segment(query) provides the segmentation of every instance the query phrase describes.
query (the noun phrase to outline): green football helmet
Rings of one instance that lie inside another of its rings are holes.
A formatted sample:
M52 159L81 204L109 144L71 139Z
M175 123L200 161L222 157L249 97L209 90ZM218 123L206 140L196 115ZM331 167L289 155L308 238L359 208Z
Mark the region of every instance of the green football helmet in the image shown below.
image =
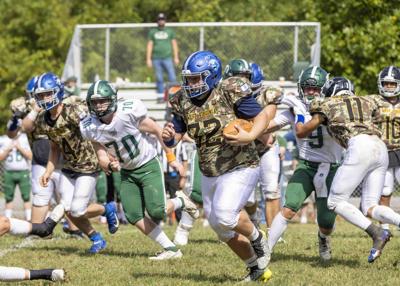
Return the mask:
M115 112L117 109L117 92L115 88L107 81L103 80L100 80L93 83L89 88L87 93L86 102L90 113L100 118L111 113Z
M234 59L229 62L229 63L225 68L224 75L224 79L234 76L244 76L248 78L250 78L252 71L251 67L247 61L243 59Z
M300 98L307 104L310 104L313 99L317 96L321 96L321 90L325 83L329 78L329 74L325 70L318 66L311 66L304 70L303 70L299 77L298 84L298 89ZM306 87L311 91L305 92Z

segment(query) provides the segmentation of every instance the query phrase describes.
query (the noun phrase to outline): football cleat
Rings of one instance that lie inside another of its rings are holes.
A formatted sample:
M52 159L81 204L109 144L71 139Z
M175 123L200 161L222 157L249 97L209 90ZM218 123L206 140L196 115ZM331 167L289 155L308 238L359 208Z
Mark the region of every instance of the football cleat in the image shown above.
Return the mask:
M272 272L267 268L261 269L257 267L259 266L249 267L249 271L248 275L241 281L244 282L259 281L264 283L268 281L272 276Z
M265 269L268 265L270 261L270 251L266 238L266 233L261 230L259 230L260 235L259 236L256 240L250 242L258 258L257 261L258 267L261 269Z
M107 221L109 233L113 234L117 232L119 225L119 221L117 213L117 210L115 202L110 202L104 205L105 209L105 211L104 215L107 219Z
M330 237L328 236L324 238L321 237L319 232L318 232L319 250L319 254L322 261L326 262L331 260L332 256L331 257L331 252Z
M106 242L103 238L100 233L96 233L95 235L90 238L90 239L93 243L89 250L89 253L94 254L98 253L104 249L106 248Z
M368 257L368 261L369 263L373 263L382 253L383 249L388 241L390 241L390 240L392 236L391 232L388 230L382 230L379 236L373 238L373 246Z
M182 199L184 204L183 209L185 211L193 218L196 219L199 217L199 211L195 203L193 203L187 195L182 191L177 191L176 194L176 196Z
M179 248L177 251L169 250L165 250L161 252L158 253L154 256L149 257L150 260L157 260L155 261L174 259L178 259L182 257L183 256L181 251Z
M51 274L51 281L55 282L58 281L64 281L65 279L65 271L62 269L54 269Z

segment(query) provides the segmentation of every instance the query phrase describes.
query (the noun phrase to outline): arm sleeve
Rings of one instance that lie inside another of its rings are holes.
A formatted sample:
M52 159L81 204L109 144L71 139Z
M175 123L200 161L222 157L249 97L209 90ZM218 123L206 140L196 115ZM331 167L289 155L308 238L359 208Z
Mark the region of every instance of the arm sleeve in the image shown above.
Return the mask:
M260 113L262 109L259 103L258 103L254 97L250 96L246 96L239 101L235 103L234 107L235 113L238 118L246 119L250 119L255 117Z
M276 124L282 127L291 123L294 122L295 118L293 114L288 110L285 110L277 115L273 120L275 123Z
M183 134L187 132L187 126L182 117L176 114L174 114L172 121L173 125L174 123L174 128L176 133L180 133Z

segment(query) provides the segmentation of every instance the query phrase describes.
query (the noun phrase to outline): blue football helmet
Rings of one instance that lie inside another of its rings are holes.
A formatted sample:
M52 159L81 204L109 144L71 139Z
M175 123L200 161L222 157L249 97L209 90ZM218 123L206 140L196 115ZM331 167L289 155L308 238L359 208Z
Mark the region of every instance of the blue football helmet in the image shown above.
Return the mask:
M378 87L380 95L384 96L385 97L396 97L400 95L400 69L394 66L388 66L383 69L379 74L378 79ZM391 83L395 86L391 87L386 87L385 84L387 82Z
M34 76L27 82L25 91L26 93L26 98L29 99L33 98L34 97L33 93L38 79L38 76Z
M352 82L348 79L344 77L335 77L331 79L327 81L326 81L322 88L321 93L321 97L328 97L344 95L354 96L354 86Z
M185 61L182 68L182 78L183 82L182 87L185 91L186 95L190 98L195 98L203 95L211 91L217 86L221 79L222 75L222 66L221 61L215 54L210 51L198 51L191 54ZM192 83L197 82L197 85Z
M49 110L53 108L61 102L63 98L64 92L64 86L60 80L54 73L48 72L40 75L37 81L34 92L34 96L36 101L39 106L45 110ZM51 93L51 100L43 98L43 93Z
M252 89L255 90L256 90L261 87L262 83L263 80L265 79L263 71L261 67L257 64L253 62L249 64L251 65L250 66L252 71L250 78L250 80L252 84Z

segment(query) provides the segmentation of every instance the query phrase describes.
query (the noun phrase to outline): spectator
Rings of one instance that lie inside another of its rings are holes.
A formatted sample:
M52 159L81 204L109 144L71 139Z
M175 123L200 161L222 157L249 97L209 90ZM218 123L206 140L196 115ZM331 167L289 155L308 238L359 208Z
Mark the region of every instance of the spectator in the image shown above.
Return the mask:
M175 33L173 29L165 27L166 17L164 13L160 13L157 18L158 28L153 28L149 31L146 56L146 63L149 68L154 67L156 79L157 91L159 98L163 97L164 88L163 77L163 70L167 72L169 82L176 82L176 78L174 66L179 64L178 47L175 37Z
M66 98L70 96L76 96L80 97L80 89L77 85L77 77L73 76L67 78L64 85L64 98Z

